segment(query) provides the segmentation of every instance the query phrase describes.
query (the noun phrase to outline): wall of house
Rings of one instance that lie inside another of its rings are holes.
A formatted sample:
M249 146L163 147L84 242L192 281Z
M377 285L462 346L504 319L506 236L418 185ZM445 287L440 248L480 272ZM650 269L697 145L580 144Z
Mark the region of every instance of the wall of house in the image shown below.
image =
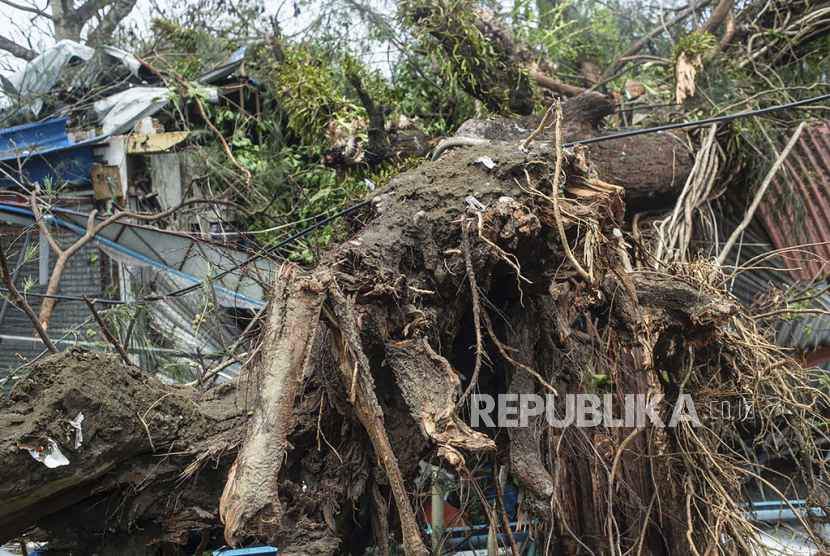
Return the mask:
M110 259L93 242L85 246L70 259L61 281L60 294L79 296L84 293L91 297L118 298L117 281ZM44 350L43 344L35 337L32 324L24 313L13 307L9 307L0 326L0 380L4 377L9 369L17 367L24 361L20 357L32 360ZM58 301L49 328L50 336L61 350L73 342L90 342L86 332L91 315L84 302ZM23 245L26 234L25 227L0 222L0 238L11 265L17 266L18 255ZM40 256L26 263L21 269L15 286L22 292L28 280L32 285L28 291L34 293L45 293L46 286L40 284ZM56 231L54 235L60 244L69 245L77 239L77 235L64 231ZM29 296L27 300L37 314L42 302L41 298ZM55 263L55 254L49 251L48 270L50 275ZM39 245L40 233L33 230L30 241L32 245Z

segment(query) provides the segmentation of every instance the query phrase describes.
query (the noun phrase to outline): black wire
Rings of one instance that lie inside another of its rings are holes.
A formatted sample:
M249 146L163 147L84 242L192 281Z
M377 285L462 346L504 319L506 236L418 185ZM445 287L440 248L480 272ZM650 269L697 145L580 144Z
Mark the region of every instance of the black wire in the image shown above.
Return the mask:
M817 103L826 100L830 100L830 94L826 94L820 96L787 104L770 107L762 109L690 122L684 122L630 131L621 133L565 143L562 147L571 147L578 144L584 145L597 143L610 140L617 139L670 130L701 126L709 124L730 121L737 119L761 115L789 109L805 105Z
M830 93L819 96L787 104L774 106L757 110L695 121L670 124L581 140L565 143L562 147L571 147L579 144L584 145L663 131L700 126L767 114L824 101L830 99ZM228 269L211 277L206 281L215 281L268 255L310 233L322 226L367 205L372 201L367 200L358 203L304 229L283 240L259 254L252 256ZM96 301L103 304L118 305L128 304L139 305L168 298L184 295L204 286L206 279L169 293L156 296L150 296L144 299L131 302L101 299ZM27 293L30 296L72 301L85 301L81 297ZM8 288L0 287L0 291L8 292Z
M83 298L73 296L56 294L44 294L33 292L21 292L22 297L32 297L53 299L69 301L84 301ZM128 302L117 300L95 299L96 304L121 305L127 304L138 305L146 303L149 300L138 300L134 302ZM8 288L0 286L0 291L9 292Z
M209 278L209 281L214 281L220 279L234 271L244 267L268 255L306 235L326 224L361 208L372 202L368 200L359 203L330 216L325 219L298 232L264 251L245 260ZM200 281L184 288L163 295L162 297L176 297L190 292L204 285L205 281Z

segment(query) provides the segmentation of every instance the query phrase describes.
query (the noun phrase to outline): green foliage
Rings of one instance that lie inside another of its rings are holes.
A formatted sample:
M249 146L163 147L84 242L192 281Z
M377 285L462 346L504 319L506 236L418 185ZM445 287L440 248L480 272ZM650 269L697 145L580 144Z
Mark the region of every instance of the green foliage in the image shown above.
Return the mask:
M493 100L487 104L493 112L509 114L510 91L502 85L514 81L513 73L520 72L519 80L530 82L526 69L516 67L514 63L500 56L493 45L475 24L475 3L469 0L404 0L400 5L401 14L416 31L416 38L439 65L447 90L451 94L457 94L460 89L470 92L480 92Z
M675 68L677 60L681 53L686 53L687 56L693 57L697 55L703 56L713 48L717 43L716 37L709 33L699 33L693 32L679 40L675 46L671 58L671 62L667 73L672 76L675 74Z
M280 63L274 78L277 92L283 109L288 116L289 124L304 144L308 145L326 141L329 132L339 129L347 132L357 118L360 111L356 103L347 98L341 91L332 68L323 58L297 48L289 48L285 53L285 59Z
M212 67L220 63L233 50L233 45L218 35L199 28L178 23L165 18L158 18L153 20L151 25L154 34L160 43L159 48L162 56L176 74L186 79L194 79Z
M435 81L427 81L422 74L421 66L427 66L431 63L426 56L417 55L409 59L401 59L392 69L392 76L389 94L394 98L400 113L421 118L423 132L432 136L451 135L466 120L476 116L475 100L464 92L450 93L444 80L440 76L435 76Z
M608 67L625 47L636 38L628 26L628 21L619 15L625 11L631 10L633 6L623 6L616 2L589 0L581 2L565 2L521 0L514 0L511 16L514 32L525 40L538 54L539 60L552 60L571 74L578 73L578 65L581 60L593 60L602 68Z
M549 59L568 64L574 64L580 55L590 55L590 45L583 36L587 31L585 27L580 25L580 19L571 17L573 11L586 12L588 3L557 3L549 6L542 2L537 3L530 0L515 0L511 13L514 32L539 53L537 61Z

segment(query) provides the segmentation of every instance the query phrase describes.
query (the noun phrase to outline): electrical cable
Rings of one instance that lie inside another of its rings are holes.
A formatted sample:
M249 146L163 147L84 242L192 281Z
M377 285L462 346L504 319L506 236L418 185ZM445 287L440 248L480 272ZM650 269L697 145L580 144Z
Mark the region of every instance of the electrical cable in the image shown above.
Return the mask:
M585 145L597 143L605 141L630 137L663 131L692 127L703 126L710 124L730 121L743 118L762 115L816 103L826 100L830 100L830 94L826 94L820 96L811 98L782 105L778 105L762 109L689 122L683 122L648 128L629 131L621 133L597 137L566 143L562 147L571 147L577 144Z

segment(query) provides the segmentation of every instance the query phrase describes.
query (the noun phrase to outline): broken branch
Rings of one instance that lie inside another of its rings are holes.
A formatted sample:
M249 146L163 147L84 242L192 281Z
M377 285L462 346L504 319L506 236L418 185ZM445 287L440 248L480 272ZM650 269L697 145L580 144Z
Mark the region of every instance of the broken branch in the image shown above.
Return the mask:
M11 273L2 243L0 243L0 272L2 272L2 279L5 286L12 295L15 301L28 317L34 326L37 333L50 352L55 355L59 351L52 342L38 318L26 300L17 289L11 278Z
M114 347L119 354L123 362L127 365L132 365L132 362L124 348L117 340L111 332L103 319L95 308L95 300L90 300L86 294L84 293L82 297L92 314L95 320L101 328L102 333L107 341Z

